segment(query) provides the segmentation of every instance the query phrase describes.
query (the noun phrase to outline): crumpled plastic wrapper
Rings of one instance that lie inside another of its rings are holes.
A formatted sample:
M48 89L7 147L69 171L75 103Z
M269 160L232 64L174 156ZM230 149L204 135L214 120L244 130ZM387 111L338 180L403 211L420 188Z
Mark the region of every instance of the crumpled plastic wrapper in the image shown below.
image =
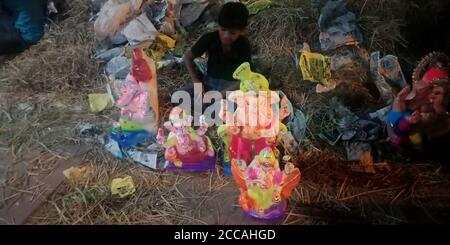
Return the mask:
M134 193L136 190L133 180L131 176L127 176L123 178L116 178L112 180L111 185L111 193L114 195L119 195L120 199L128 196Z

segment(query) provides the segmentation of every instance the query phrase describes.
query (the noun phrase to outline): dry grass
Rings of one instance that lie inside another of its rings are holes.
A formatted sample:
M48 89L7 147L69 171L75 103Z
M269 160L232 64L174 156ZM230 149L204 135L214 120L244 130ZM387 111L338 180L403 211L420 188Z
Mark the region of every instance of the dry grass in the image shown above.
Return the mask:
M32 95L20 94L10 94L4 97L6 101L0 108L3 113L0 116L2 123L0 126L0 141L9 148L14 157L19 158L24 154L28 153L30 149L36 146L44 151L51 152L57 151L64 144L77 142L80 140L79 127L81 123L94 123L101 129L105 130L110 127L112 113L116 110L108 110L101 114L95 114L90 112L86 95L79 95L75 94L63 96L61 94L49 92L50 93L40 93Z
M164 224L168 225L185 224L206 224L201 219L202 214L199 208L205 200L210 199L213 193L222 189L230 181L215 173L193 175L151 171L144 167L114 158L102 150L94 150L87 155L88 161L83 164L89 171L86 177L77 181L68 181L59 187L51 197L49 202L30 218L28 223L33 224L145 224ZM109 188L112 179L126 176L131 175L136 188L136 192L124 198L112 195Z
M373 175L361 173L352 172L348 162L343 162L341 156L334 151L324 148L318 149L310 148L298 157L299 166L302 171L302 181L291 198L295 203L291 213L296 214L326 223L357 223L388 224L425 223L447 223L448 215L441 215L441 210L446 209L450 200L450 195L447 190L450 183L448 179L449 174L448 170L444 170L441 166L428 163L411 163L407 165L400 163L392 163L390 171L380 171ZM285 223L294 222L298 216L286 217ZM301 219L296 223L304 223Z
M59 187L50 198L49 202L28 220L28 224L203 224L211 222L208 202L214 199L231 201L236 199L236 192L230 192L226 186L236 188L231 178L227 178L217 173L193 174L162 173L152 171L137 165L115 159L103 151L94 150L87 157L88 161L84 165L88 167L90 174L84 180L76 182L67 182ZM414 220L417 216L424 215L428 216L427 223L443 223L448 216L439 216L438 212L446 207L450 197L448 190L450 186L448 171L439 166L427 164L417 164L409 165L393 164L390 171L382 171L372 175L352 172L349 164L342 161L340 156L333 151L311 147L298 156L299 166L302 170L302 181L291 197L289 214L280 223L286 224L373 223L390 224L419 223L425 220ZM111 195L109 185L112 179L131 175L137 188L135 193L123 199Z
M410 3L409 1L401 0L385 1L387 0L378 0L374 1L368 0L349 0L349 8L354 11L357 16L359 16L358 23L363 33L364 39L365 37L364 46L370 51L380 51L386 54L395 54L399 47L407 45L407 43L401 35L401 31L400 30L403 26L407 8Z
M57 190L55 194L51 197L51 201L30 219L29 223L50 224L170 224L195 223L194 219L187 217L183 219L183 213L188 208L183 206L180 195L177 191L177 187L186 177L165 174L148 171L147 169L112 158L107 153L100 150L94 152L88 156L89 161L86 165L91 173L84 182L62 184ZM126 176L131 174L137 191L133 194L122 199L117 196L112 196L109 188L112 179Z
M263 67L264 73L270 79L271 83L283 84L287 82L286 77L295 74L294 54L300 43L307 42L314 45L314 41L318 35L316 21L309 15L308 6L309 1L274 1L274 5L270 8L262 11L250 19L250 23L248 27L249 38L257 51L257 64Z

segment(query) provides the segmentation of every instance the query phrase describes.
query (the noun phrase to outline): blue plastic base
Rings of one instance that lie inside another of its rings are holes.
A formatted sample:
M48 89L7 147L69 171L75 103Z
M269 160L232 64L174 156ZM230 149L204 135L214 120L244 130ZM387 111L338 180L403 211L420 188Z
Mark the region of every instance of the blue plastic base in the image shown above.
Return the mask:
M154 142L154 140L156 133L154 132L149 132L145 130L127 131L120 131L122 130L113 129L111 132L111 139L117 142L122 147L128 148L133 147L140 144L150 144L148 143Z
M215 170L215 166L216 158L215 156L207 156L202 162L196 163L183 163L182 167L178 167L173 163L171 161L167 167L168 170L175 171L197 171L201 172L206 171L211 171Z
M227 176L232 176L231 165L231 164L228 160L226 163L225 161L223 165L224 175Z

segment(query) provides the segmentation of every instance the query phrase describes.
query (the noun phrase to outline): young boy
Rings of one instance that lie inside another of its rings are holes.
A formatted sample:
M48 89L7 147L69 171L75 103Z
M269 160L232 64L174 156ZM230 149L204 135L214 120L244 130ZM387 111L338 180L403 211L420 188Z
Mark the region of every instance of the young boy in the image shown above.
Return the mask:
M239 81L233 79L233 73L242 63L247 62L251 63L251 49L250 44L247 38L243 36L248 21L249 13L245 5L238 2L230 2L223 5L218 17L219 30L204 34L193 46L192 48L185 53L184 60L185 64L193 82L202 84L203 88L203 92L208 91L218 91L225 95L227 91L239 90ZM203 55L206 52L208 59L206 75L201 79L197 73L193 63L194 59ZM225 174L231 176L230 162L222 156ZM183 90L189 92L191 96L197 97L200 91L194 91L192 84L182 89ZM197 118L198 114L193 117Z
M194 44L192 48L185 53L184 61L188 71L192 79L193 83L202 83L204 92L214 90L222 92L235 90L239 89L239 82L233 79L232 75L238 66L245 62L251 62L251 49L250 44L247 38L243 36L248 20L249 12L244 4L237 2L230 2L223 5L218 17L219 30L205 34ZM205 52L208 57L207 70L207 74L203 79L197 74L193 63L194 59L203 55ZM185 89L193 95L193 87Z

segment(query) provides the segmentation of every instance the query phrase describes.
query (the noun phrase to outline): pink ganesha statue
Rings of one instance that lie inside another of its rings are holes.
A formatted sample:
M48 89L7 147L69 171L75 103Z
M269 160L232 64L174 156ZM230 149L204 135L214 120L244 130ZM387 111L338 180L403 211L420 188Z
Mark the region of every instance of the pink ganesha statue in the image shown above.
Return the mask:
M231 169L234 177L240 189L241 193L239 198L239 202L245 213L254 218L265 220L272 220L280 218L284 215L287 207L287 202L292 192L297 186L301 178L301 172L290 162L286 160L283 172L281 169L272 148L268 147L260 151L249 165L242 160L238 159L233 159L231 165Z
M412 88L408 87L403 88L397 95L394 101L392 111L388 114L387 119L389 138L394 144L404 147L411 147L423 151L423 147L441 137L446 137L450 131L450 84L449 80L450 68L450 59L446 54L437 52L432 52L421 60L414 71L412 81L413 81Z
M229 93L227 99L222 101L219 116L225 123L217 128L217 135L222 138L224 142L224 173L231 176L230 165L232 160L237 159L241 160L248 164L252 161L254 156L258 154L263 149L267 147L272 149L276 157L279 157L280 153L277 148L283 137L289 131L281 121L291 113L288 109L279 106L280 102L283 105L277 92L269 90L267 79L263 75L251 71L249 63L243 63L234 73L234 78L240 80L240 89ZM233 107L234 103L237 107L234 111Z
M193 118L189 115L187 115L183 109L179 107L175 107L171 110L168 121L164 123L164 127L170 132L166 139L164 135L164 131L161 127L158 131L157 142L165 147L165 159L169 161L168 170L174 170L207 171L215 169L215 152L211 141L205 134L208 127L204 116L200 116L200 126L196 131L191 127Z

